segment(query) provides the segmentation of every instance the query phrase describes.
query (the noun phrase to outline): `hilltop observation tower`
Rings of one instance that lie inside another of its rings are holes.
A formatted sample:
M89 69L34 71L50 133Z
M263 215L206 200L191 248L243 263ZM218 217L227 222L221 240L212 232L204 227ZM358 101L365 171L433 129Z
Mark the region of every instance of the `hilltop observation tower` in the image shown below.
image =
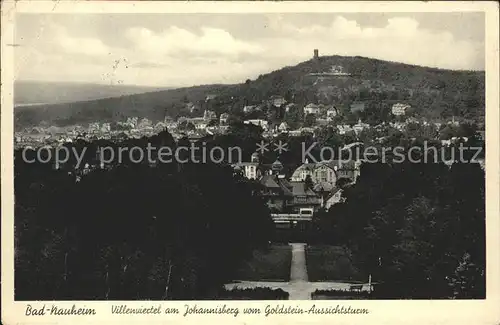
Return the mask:
M314 65L313 72L307 75L318 78L317 80L322 80L330 78L347 77L351 77L352 75L344 70L344 68L340 65L332 65L328 71L323 70L319 63L320 59L319 58L319 50L314 48L313 53L313 59Z

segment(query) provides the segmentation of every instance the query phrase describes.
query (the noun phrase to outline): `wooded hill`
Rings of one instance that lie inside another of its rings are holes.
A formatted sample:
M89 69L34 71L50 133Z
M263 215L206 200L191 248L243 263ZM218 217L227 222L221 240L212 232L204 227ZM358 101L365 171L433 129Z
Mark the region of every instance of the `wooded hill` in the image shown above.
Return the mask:
M200 114L206 107L218 112L240 112L244 105L258 104L274 95L284 96L287 101L296 103L299 107L311 103L333 104L341 108L345 108L355 101L362 101L389 105L394 102L403 101L410 104L415 108L413 114L418 117L425 117L430 119L449 118L453 116L460 116L480 122L484 121L485 101L485 71L457 71L438 69L385 61L362 57L325 56L315 60L310 60L291 67L286 67L260 76L256 79L233 85L205 85L152 92L95 100L49 105L40 105L16 108L15 114L16 128L35 125L43 121L55 125L81 124L96 121L116 121L135 116L148 118L154 121L161 120L167 115L174 117L191 114L186 104L190 102L200 107ZM319 78L308 74L329 71L333 65L340 66L352 76ZM216 95L216 98L206 103L206 95ZM197 82L193 76L193 83Z

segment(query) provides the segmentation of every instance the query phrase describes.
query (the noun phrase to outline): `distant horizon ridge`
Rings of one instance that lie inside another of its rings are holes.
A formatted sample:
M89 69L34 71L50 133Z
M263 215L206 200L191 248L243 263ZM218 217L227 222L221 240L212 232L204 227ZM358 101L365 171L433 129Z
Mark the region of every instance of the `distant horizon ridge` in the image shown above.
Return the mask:
M144 86L91 84L64 82L28 82L18 81L14 94L16 103L52 103L40 105L19 106L16 115L19 125L29 125L44 120L58 124L81 123L97 119L115 120L120 117L141 116L156 120L164 119L165 115L174 116L186 113L188 103L199 105L211 94L219 98L212 103L217 114L230 110L227 106L229 102L235 107L261 103L276 95L284 96L300 105L306 105L328 97L330 101L343 102L345 107L345 101L410 100L410 105L420 108L420 114L432 116L441 114L450 115L448 107L455 104L457 97L469 116L483 115L476 110L484 105L485 75L484 71L442 69L357 56L343 56L333 55L314 58L258 75L255 79L241 80L237 83L213 83L168 88ZM345 72L347 77L324 79L320 76L315 80L315 73L331 71L333 69Z

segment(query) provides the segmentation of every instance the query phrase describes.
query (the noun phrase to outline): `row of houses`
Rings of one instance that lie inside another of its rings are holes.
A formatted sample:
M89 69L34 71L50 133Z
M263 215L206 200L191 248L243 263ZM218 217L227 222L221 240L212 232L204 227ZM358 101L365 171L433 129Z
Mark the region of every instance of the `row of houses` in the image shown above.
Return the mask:
M242 108L244 113L250 113L263 110L266 105L270 105L279 108L283 106L285 107L285 112L289 113L297 109L298 106L294 103L288 103L283 96L271 96L270 99L259 105L246 105ZM339 114L339 110L333 105L329 105L310 103L303 107L303 114L326 115L327 119L331 119ZM392 105L391 110L392 114L396 116L401 116L407 114L412 105L405 103L396 103ZM349 108L351 112L361 112L365 110L365 102L361 101L356 101L351 103ZM187 103L186 107L193 113L198 110L197 106L192 103Z
M332 119L339 114L339 110L333 105L329 105L310 103L303 107L303 111L304 115L312 114L317 115L325 115L327 119ZM295 103L286 103L286 100L280 96L273 96L276 97L269 100L272 106L279 107L285 104L285 112L288 113L298 108ZM406 115L411 108L411 105L404 103L396 103L392 105L391 110L392 114L396 116ZM365 110L365 102L360 101L356 101L351 103L349 108L351 112L361 112ZM246 113L262 110L262 105L248 105L243 107L243 112Z
M246 124L252 124L258 126L262 128L264 132L274 131L276 133L287 133L292 136L299 136L305 133L309 133L314 134L316 129L315 127L303 127L296 130L292 130L286 122L281 122L280 124L276 124L272 130L267 120L259 119L250 119L243 122ZM352 126L345 124L340 124L335 126L340 134L345 134L349 132L353 132L357 135L361 133L364 129L370 128L369 124L363 122L360 118L357 123Z

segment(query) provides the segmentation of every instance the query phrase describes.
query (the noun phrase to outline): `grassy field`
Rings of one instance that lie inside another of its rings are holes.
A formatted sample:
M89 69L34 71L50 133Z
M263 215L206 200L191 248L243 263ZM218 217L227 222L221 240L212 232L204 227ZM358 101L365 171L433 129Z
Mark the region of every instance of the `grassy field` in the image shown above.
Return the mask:
M291 247L287 245L277 245L272 245L268 251L263 251L257 250L253 252L252 258L244 263L238 270L235 280L260 281L289 281L290 274L291 254Z
M349 254L343 247L323 245L316 245L314 246L308 246L306 250L306 260L309 279L311 281L344 281L348 282L363 281L367 281L361 273L352 265Z

